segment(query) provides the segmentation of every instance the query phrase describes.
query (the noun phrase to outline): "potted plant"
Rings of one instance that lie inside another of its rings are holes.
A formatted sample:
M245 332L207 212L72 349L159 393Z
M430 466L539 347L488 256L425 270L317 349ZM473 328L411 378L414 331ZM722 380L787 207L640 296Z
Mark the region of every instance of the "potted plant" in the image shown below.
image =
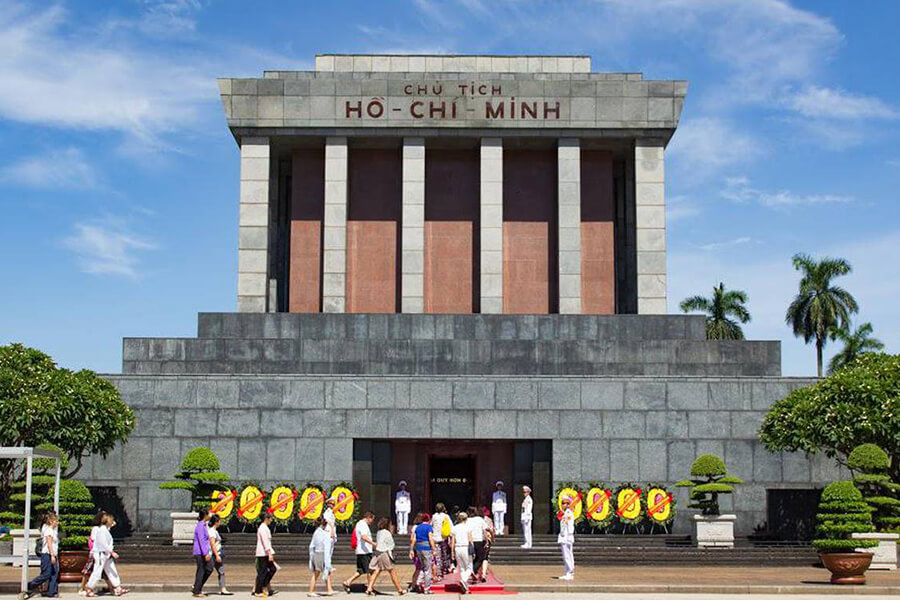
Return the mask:
M728 474L723 460L714 454L705 454L698 457L691 466L690 479L678 482L675 486L691 488L689 508L699 509L701 514L693 515L695 543L701 547L734 548L734 523L737 515L731 514L720 515L719 495L734 493L734 485L744 483L741 479Z
M852 481L839 481L828 485L822 492L817 517L816 539L813 540L813 545L819 552L823 565L832 573L831 584L865 584L865 572L872 561L873 553L864 550L878 546L878 540L864 539L852 539L853 533L870 533L874 531L871 515L873 509L865 502L861 493Z
M81 481L73 479L60 481L59 505L60 545L59 561L60 581L67 582L80 582L81 572L89 557L88 548L88 539L91 529L91 522L94 517L96 509L89 490ZM49 497L39 508L46 510L52 510L52 497Z
M172 535L173 545L193 543L193 531L196 524L197 515L196 510L210 507L212 503L212 491L226 489L224 483L231 479L229 475L221 472L218 457L207 447L196 447L189 451L183 458L180 471L173 475L174 480L160 484L160 489L183 490L190 492L190 512L174 512L170 514L173 524Z
M900 501L897 497L900 486L892 481L888 474L890 467L890 458L884 450L875 444L868 443L857 446L848 456L847 465L853 474L853 482L862 494L865 501L873 510L872 518L876 531L869 533L855 533L851 536L855 539L866 539L878 541L878 546L874 548L874 556L869 569L878 569L893 570L897 568L897 541L900 536Z

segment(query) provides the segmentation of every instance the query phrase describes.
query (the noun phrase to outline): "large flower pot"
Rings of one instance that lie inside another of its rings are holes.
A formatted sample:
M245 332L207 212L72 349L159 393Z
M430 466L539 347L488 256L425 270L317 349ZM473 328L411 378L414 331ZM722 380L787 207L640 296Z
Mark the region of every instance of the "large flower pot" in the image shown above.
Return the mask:
M734 523L737 515L731 514L725 515L693 515L694 527L693 537L697 547L712 548L734 548Z
M851 552L849 553L821 553L820 557L824 566L832 573L831 584L852 584L861 585L866 583L865 573L872 561L873 552Z
M900 534L892 533L853 533L851 538L863 540L876 540L880 543L877 547L869 549L857 549L858 552L872 552L874 555L869 569L874 570L893 570L897 569L898 564L897 540L900 539Z
M194 529L197 523L198 513L194 512L174 512L170 514L172 521L172 545L189 544L193 544L193 539Z
M59 568L60 570L59 581L64 582L80 582L82 577L82 571L89 558L89 552L85 550L61 550L59 557Z

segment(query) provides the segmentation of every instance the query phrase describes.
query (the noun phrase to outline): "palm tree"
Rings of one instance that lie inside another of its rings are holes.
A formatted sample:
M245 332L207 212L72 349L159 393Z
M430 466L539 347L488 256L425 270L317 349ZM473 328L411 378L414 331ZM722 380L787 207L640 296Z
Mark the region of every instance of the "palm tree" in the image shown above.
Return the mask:
M701 311L706 313L707 339L716 340L739 340L744 339L743 331L739 323L747 323L752 319L745 305L748 301L748 296L745 291L735 290L725 290L724 283L720 282L718 286L714 286L712 297L695 296L687 298L680 303L680 309L686 313L692 311Z
M873 329L871 323L866 322L859 326L852 332L847 329L833 329L830 336L834 340L841 340L844 344L843 348L830 359L828 366L827 374L832 374L850 363L863 353L884 350L884 344L878 339L871 336Z
M788 307L785 319L787 324L791 326L795 336L804 338L805 343L815 340L817 360L817 375L822 377L823 350L829 336L834 329L846 329L849 323L851 314L858 312L858 304L852 295L845 289L832 283L832 279L849 274L852 270L850 264L844 259L826 257L818 261L805 254L795 254L792 260L795 269L802 272L798 294Z

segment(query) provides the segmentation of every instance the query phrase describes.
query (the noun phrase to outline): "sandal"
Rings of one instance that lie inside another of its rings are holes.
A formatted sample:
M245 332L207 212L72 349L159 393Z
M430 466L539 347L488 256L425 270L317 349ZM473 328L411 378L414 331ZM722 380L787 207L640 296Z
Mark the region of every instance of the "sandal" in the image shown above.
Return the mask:
M350 592L351 594L351 587L348 583L344 582L342 582L342 586L345 592L349 594Z

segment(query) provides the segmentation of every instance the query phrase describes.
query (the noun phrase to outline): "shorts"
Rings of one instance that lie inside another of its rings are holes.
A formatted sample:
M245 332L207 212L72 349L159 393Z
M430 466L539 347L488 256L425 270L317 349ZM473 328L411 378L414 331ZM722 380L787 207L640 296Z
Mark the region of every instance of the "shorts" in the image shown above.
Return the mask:
M364 554L357 554L356 556L357 572L360 574L366 574L370 569L370 565L372 561L373 553L368 553Z
M321 573L325 570L325 564L324 553L320 552L316 552L313 556L312 565L314 571Z
M369 566L370 570L378 569L381 570L389 570L393 569L394 565L390 552L383 552L376 555L371 561Z

